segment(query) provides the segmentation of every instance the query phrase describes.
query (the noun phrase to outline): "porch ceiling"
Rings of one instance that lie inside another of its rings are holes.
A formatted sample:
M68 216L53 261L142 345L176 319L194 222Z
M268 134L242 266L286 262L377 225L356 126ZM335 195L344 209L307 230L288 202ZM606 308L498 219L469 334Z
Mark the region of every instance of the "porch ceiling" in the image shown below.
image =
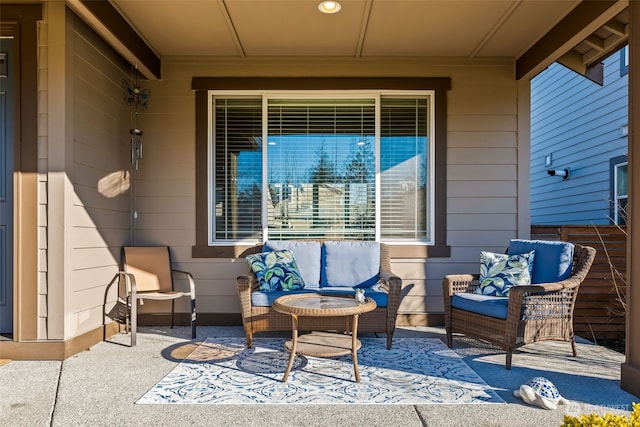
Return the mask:
M188 0L179 1L165 0L115 0L115 4L160 56L171 55L204 55L242 57L283 56L381 57L388 56L450 56L465 57L488 56L519 56L551 28L579 2L575 0L561 1L438 1L416 0L342 0L342 10L334 15L324 15L318 11L319 0L220 0L216 1Z
M318 0L110 0L110 2L160 59L169 56L211 56L232 58L297 57L367 58L386 57L508 57L526 60L519 65L518 78L531 77L565 54L566 64L580 73L626 42L628 35L626 8L629 1L529 0L459 0L453 1L431 0L341 0L343 10L333 15L323 15L318 10ZM90 7L87 0L67 0L72 6Z

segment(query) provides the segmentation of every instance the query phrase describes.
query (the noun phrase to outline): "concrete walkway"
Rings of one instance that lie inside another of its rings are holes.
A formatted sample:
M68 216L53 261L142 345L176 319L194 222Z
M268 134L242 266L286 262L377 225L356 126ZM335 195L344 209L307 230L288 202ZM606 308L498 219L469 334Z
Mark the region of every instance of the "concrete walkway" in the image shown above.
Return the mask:
M0 367L0 426L214 426L400 426L404 427L421 426L560 426L565 413L572 415L592 412L626 414L631 410L631 403L640 399L621 390L619 386L620 364L624 359L623 355L583 341L578 344L578 358L572 358L569 343L538 343L524 347L514 354L512 371L504 370L504 352L463 337L454 338L454 350L490 385L494 387L506 404L446 405L144 405L135 405L136 401L169 372L206 337L243 336L242 327L198 327L198 340L189 340L189 328L139 327L138 344L134 349L126 346L128 335L120 334L64 361L13 361ZM533 376L544 376L553 381L561 392L572 403L553 411L528 406L512 396L512 391ZM444 331L440 328L418 328L398 328L396 337L438 337L444 340Z

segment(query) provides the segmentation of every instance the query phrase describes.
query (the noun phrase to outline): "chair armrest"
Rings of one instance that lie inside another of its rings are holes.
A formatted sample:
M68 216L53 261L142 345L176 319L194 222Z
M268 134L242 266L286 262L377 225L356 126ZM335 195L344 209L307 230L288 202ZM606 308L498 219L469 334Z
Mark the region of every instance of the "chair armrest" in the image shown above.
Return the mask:
M251 292L258 287L258 282L256 277L252 270L246 274L237 276L236 281L236 286L240 304L242 319L251 319Z
M123 282L125 286L125 297L131 296L131 300L135 301L137 294L137 287L135 277L132 273L130 273L123 271L119 271L115 274L118 278L118 282L120 286Z
M387 302L387 309L393 320L395 325L395 318L400 304L402 285L402 279L389 270L380 270L379 279L381 287L388 295Z
M379 278L382 290L383 290L389 294L392 293L396 293L400 294L402 285L402 279L391 271L385 270L379 272Z
M117 290L116 299L122 302L121 291L121 286L124 285L125 286L124 293L124 297L125 303L129 303L129 295L131 295L131 301L135 301L137 294L137 287L135 277L132 273L128 273L124 271L118 271L114 276L107 286L105 290L105 298L104 302L106 306L107 300L107 295L110 289L113 285L117 283Z
M532 294L542 294L555 292L567 289L573 289L579 286L581 282L579 279L572 277L562 281L556 282L552 282L523 286L515 286L509 289L509 294L515 294L519 299L520 297Z
M479 274L456 274L452 275L446 275L443 279L442 285L443 289L443 296L452 296L457 293L474 293L479 285Z
M251 292L257 289L259 285L256 275L252 270L247 273L242 275L237 276L236 280L236 284L238 292L245 291Z
M172 270L172 273L176 274L180 274L186 276L187 279L189 284L189 293L193 301L195 298L195 282L191 273L185 271L179 270ZM186 290L182 292L186 293Z

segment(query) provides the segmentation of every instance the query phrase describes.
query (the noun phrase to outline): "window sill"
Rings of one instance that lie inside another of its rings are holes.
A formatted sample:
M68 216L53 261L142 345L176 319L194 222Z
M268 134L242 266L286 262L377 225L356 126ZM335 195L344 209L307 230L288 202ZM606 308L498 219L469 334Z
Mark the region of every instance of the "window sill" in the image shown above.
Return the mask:
M192 246L192 258L243 258L250 254L255 253L260 249L260 245L253 245L241 244L233 245L212 246ZM392 259L413 258L411 259L430 258L445 258L450 256L450 246L424 245L415 245L407 244L405 245L389 245L390 254Z

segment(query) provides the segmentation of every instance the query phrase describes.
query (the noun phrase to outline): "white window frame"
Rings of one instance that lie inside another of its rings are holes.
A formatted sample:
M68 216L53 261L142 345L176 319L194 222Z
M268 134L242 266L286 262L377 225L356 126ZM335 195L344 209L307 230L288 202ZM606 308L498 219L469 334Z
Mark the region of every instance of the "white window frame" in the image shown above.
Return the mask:
M614 196L613 205L613 218L614 224L620 225L620 218L619 214L620 210L620 200L624 199L628 201L628 194L623 195L619 195L618 186L618 175L621 167L628 166L628 161L623 161L625 162L615 163L613 170L613 198ZM628 180L628 174L627 176L627 182Z
M208 201L207 205L208 225L208 242L209 246L236 244L255 244L258 240L250 239L214 239L215 221L215 206L213 202L215 195L214 135L215 135L213 111L214 99L218 97L243 96L262 97L262 134L267 135L268 123L267 117L268 113L267 105L269 99L317 98L362 98L375 99L375 187L375 240L380 241L381 206L380 201L380 106L381 98L398 96L409 97L426 97L428 106L427 169L429 171L427 181L425 214L428 239L411 241L384 241L389 244L412 244L431 245L435 244L435 206L436 200L435 189L436 185L435 168L436 140L435 100L436 96L435 90L397 90L393 91L377 90L342 90L338 92L332 91L266 91L244 90L208 90L208 117L207 186ZM262 240L268 240L267 213L267 182L264 178L268 173L267 143L262 145Z
M628 74L629 64L629 46L627 45L621 49L620 54L620 76L624 76L624 75Z

